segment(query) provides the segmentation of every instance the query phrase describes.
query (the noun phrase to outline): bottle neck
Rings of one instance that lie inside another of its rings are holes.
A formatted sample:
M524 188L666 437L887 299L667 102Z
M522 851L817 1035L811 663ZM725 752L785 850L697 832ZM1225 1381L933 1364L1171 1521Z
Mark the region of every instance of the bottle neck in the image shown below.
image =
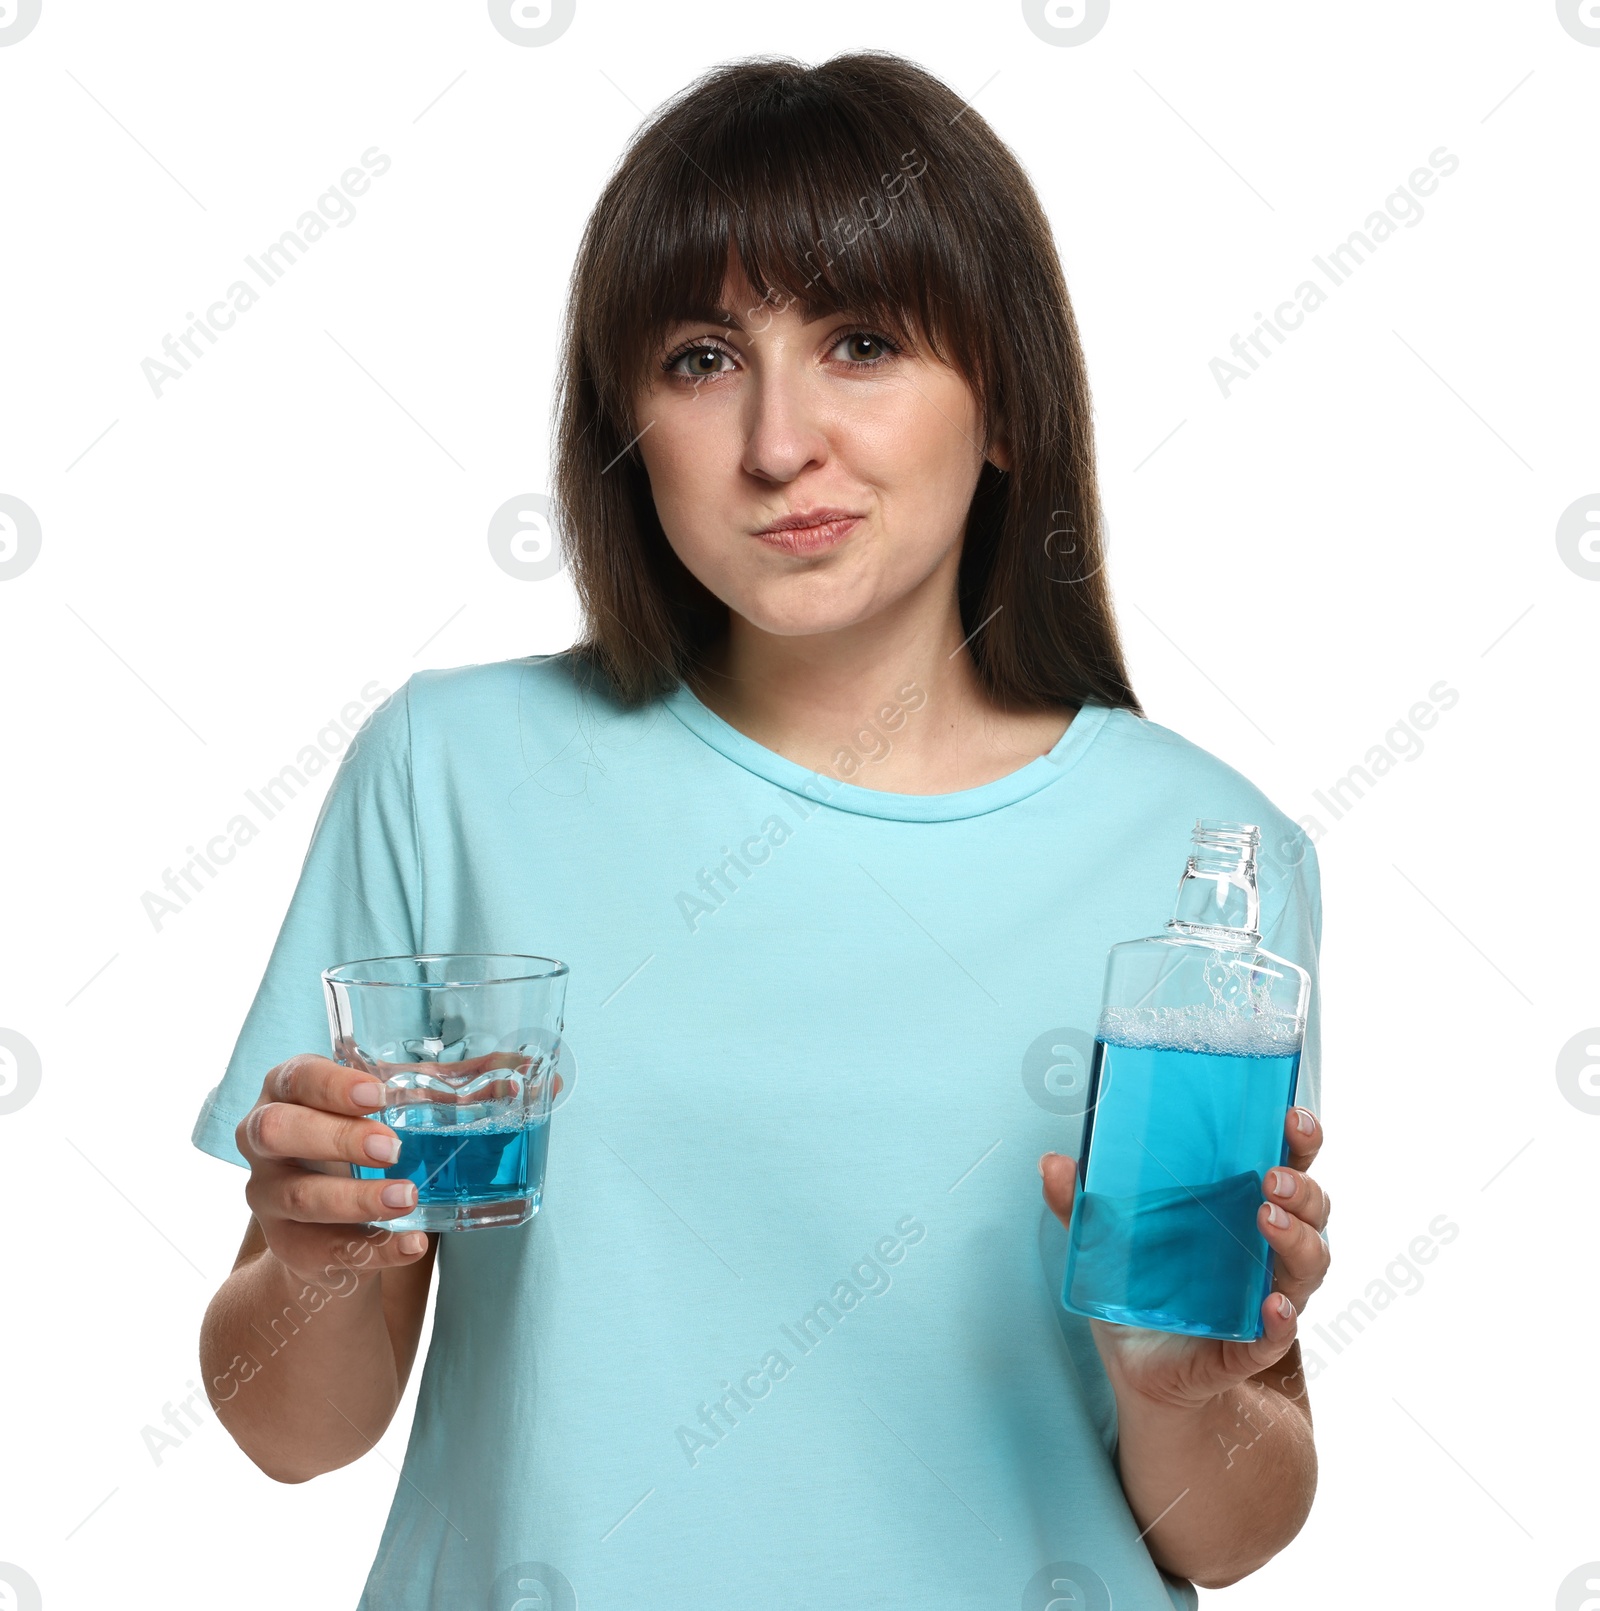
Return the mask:
M1175 934L1234 946L1259 942L1259 903L1254 834L1204 833L1197 828L1194 844L1179 885L1173 915L1167 926Z

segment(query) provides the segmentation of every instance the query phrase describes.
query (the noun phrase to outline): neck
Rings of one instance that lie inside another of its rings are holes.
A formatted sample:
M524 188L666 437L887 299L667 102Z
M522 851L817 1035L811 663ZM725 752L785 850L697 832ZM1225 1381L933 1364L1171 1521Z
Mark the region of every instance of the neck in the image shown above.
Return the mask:
M957 555L893 606L857 623L820 634L783 634L765 631L730 610L728 629L690 684L702 702L746 736L814 771L868 787L914 793L944 792L1002 775L1053 747L1072 711L1010 712L999 709L982 689L962 628L955 589Z

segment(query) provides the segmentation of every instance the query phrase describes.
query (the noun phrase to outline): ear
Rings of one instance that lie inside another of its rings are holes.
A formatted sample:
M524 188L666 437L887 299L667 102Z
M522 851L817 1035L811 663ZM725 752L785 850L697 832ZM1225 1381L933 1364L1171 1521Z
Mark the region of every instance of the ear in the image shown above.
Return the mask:
M1002 471L1008 471L1012 468L1009 440L1001 433L992 439L986 458Z

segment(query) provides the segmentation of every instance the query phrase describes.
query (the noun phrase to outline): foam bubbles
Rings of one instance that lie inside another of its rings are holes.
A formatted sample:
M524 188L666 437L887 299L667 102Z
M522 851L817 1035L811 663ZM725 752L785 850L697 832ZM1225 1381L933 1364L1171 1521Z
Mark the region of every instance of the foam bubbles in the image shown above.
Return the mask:
M1132 1048L1164 1049L1237 1056L1290 1056L1301 1049L1301 1032L1293 1014L1279 1012L1251 1013L1206 1004L1175 1007L1103 1007L1098 1032L1106 1042Z
M456 1105L422 1102L384 1110L378 1117L403 1136L421 1131L474 1138L487 1135L512 1134L547 1122L547 1117L536 1117L519 1106L499 1105L487 1111L475 1111L483 1105Z

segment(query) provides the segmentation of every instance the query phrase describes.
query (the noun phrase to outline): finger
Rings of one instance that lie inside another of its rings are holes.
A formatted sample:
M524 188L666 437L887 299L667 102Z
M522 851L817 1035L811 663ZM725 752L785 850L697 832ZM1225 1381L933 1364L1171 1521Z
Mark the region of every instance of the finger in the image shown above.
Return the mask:
M399 1139L393 1129L374 1120L340 1118L321 1109L284 1101L258 1102L235 1128L236 1144L249 1161L306 1159L381 1167L394 1163L399 1154Z
M1287 1161L1293 1167L1302 1170L1307 1169L1320 1151L1324 1136L1323 1127L1319 1118L1303 1105L1289 1108L1285 1121L1285 1130L1289 1153Z
M424 1072L459 1078L475 1077L496 1069L512 1069L527 1071L531 1061L529 1055L512 1052L497 1052L452 1062L378 1062L370 1065L373 1071L381 1073L386 1078L397 1072L413 1073Z
M317 1226L280 1220L272 1225L269 1241L273 1255L294 1273L345 1294L353 1288L360 1276L374 1274L386 1269L415 1263L429 1251L430 1238L426 1233L415 1231L396 1233L387 1227Z
M1287 1316L1280 1306L1284 1295L1275 1292L1264 1301L1260 1310L1263 1334L1251 1341L1221 1340L1214 1351L1198 1355L1193 1368L1186 1373L1185 1397L1193 1402L1200 1403L1258 1374L1281 1360L1294 1342L1298 1327L1298 1317L1291 1303ZM1091 1320L1091 1327L1099 1327L1105 1323Z
M522 1095L524 1083L514 1078L492 1080L483 1084L473 1084L469 1090L459 1088L500 1069L516 1070L525 1077L531 1068L530 1056L514 1052L495 1052L453 1062L398 1062L363 1059L357 1048L345 1042L345 1047L353 1061L360 1060L363 1067L345 1071L376 1085L378 1080L389 1081L397 1075L429 1074L447 1081L445 1088L429 1090L429 1100L436 1103L461 1104L510 1100ZM382 1095L374 1100L359 1102L358 1107L367 1108L379 1106ZM369 1086L361 1086L363 1094L370 1095Z
M362 1224L396 1218L413 1210L417 1200L417 1186L408 1180L358 1180L309 1171L294 1164L264 1162L254 1168L245 1193L250 1208L260 1221L275 1219L314 1224Z
M1064 1227L1069 1227L1073 1205L1077 1168L1076 1159L1052 1152L1041 1155L1039 1166L1045 1200Z
M1285 1294L1276 1291L1263 1302L1260 1312L1264 1329L1261 1336L1249 1342L1225 1341L1223 1346L1224 1369L1234 1382L1253 1376L1281 1360L1294 1342L1298 1328L1298 1308L1290 1300L1285 1314Z
M368 1069L344 1066L329 1058L311 1054L302 1054L290 1058L269 1071L263 1084L262 1097L264 1101L290 1103L343 1115L360 1113L382 1106L386 1100L383 1086Z
M455 1106L479 1105L489 1102L502 1102L522 1098L526 1084L515 1079L491 1079L479 1084L459 1078L461 1065L420 1064L408 1065L383 1064L380 1069L387 1074L402 1068L407 1071L434 1075L436 1082L425 1090L428 1103Z
M1311 1225L1270 1202L1264 1202L1258 1212L1258 1226L1273 1251L1274 1291L1289 1297L1297 1311L1303 1309L1311 1294L1322 1284L1331 1262L1329 1247Z
M1308 1175L1287 1166L1279 1166L1270 1170L1262 1177L1264 1198L1307 1222L1318 1233L1326 1227L1329 1218L1330 1198L1322 1187Z

